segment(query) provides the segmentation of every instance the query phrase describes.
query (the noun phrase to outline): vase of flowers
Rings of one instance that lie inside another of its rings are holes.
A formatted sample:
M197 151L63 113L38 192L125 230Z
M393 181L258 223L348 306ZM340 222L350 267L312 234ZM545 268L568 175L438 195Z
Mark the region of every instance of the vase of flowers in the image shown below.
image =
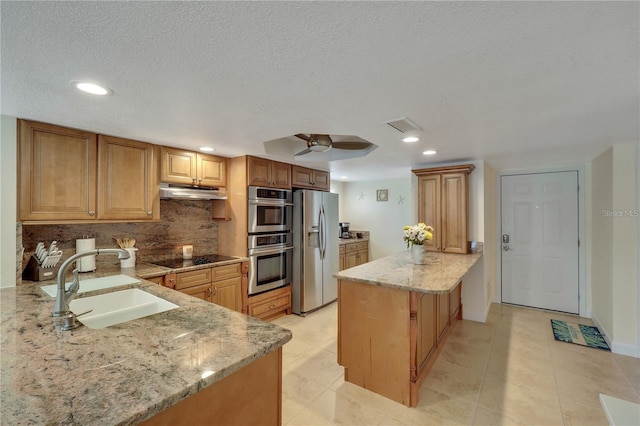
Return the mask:
M407 243L407 248L411 248L411 253L414 264L425 264L425 255L426 251L424 245L433 239L434 228L423 223L418 223L417 225L409 226L405 226L403 230L404 232L404 239Z

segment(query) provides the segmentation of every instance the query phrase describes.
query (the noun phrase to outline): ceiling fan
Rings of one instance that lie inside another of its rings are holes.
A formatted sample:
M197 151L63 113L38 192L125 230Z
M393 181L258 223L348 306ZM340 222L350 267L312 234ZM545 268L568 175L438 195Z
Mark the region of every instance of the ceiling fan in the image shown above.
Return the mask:
M332 148L348 150L363 150L368 148L373 144L365 141L343 141L333 142L331 138L328 134L309 134L309 136L302 134L296 134L295 136L307 142L307 149L306 149L295 154L295 156L299 156L307 154L311 152L326 152Z

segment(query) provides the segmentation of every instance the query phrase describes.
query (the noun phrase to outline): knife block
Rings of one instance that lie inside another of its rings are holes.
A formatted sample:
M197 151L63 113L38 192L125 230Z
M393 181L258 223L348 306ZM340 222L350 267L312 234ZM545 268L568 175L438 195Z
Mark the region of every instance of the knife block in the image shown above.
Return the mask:
M59 270L60 264L53 267L44 268L39 265L37 260L35 256L31 256L22 274L22 278L25 280L36 281L41 281L52 280L56 278Z

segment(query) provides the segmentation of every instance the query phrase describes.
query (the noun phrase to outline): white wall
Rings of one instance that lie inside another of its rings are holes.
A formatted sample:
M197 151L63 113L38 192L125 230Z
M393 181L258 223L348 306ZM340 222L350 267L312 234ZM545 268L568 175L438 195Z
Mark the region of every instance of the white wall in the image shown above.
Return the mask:
M638 258L640 254L638 234L639 221L638 212L638 171L637 156L638 144L617 144L593 160L591 167L591 216L589 226L591 231L590 270L590 280L592 288L592 317L601 330L606 336L614 352L637 357L640 352L638 338L639 332L639 295L640 279L638 275Z
M352 230L370 231L370 255L372 260L380 258L401 251L406 248L406 244L403 240L402 228L413 223L413 213L414 207L412 194L411 177L403 178L358 182L347 182L342 184L340 195L340 221L350 222ZM376 200L376 192L380 189L388 189L388 201L380 202ZM334 189L339 190L338 185Z
M0 287L12 287L16 285L16 229L17 173L16 153L17 149L17 122L16 118L3 115L0 118L0 204Z

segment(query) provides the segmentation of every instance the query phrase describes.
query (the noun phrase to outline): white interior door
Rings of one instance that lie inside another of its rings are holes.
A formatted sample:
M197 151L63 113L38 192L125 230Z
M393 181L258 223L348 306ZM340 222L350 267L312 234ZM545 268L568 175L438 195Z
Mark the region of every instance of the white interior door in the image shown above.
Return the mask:
M501 264L502 302L579 314L579 246L578 171L533 174L507 175L501 177L501 232L502 236Z

